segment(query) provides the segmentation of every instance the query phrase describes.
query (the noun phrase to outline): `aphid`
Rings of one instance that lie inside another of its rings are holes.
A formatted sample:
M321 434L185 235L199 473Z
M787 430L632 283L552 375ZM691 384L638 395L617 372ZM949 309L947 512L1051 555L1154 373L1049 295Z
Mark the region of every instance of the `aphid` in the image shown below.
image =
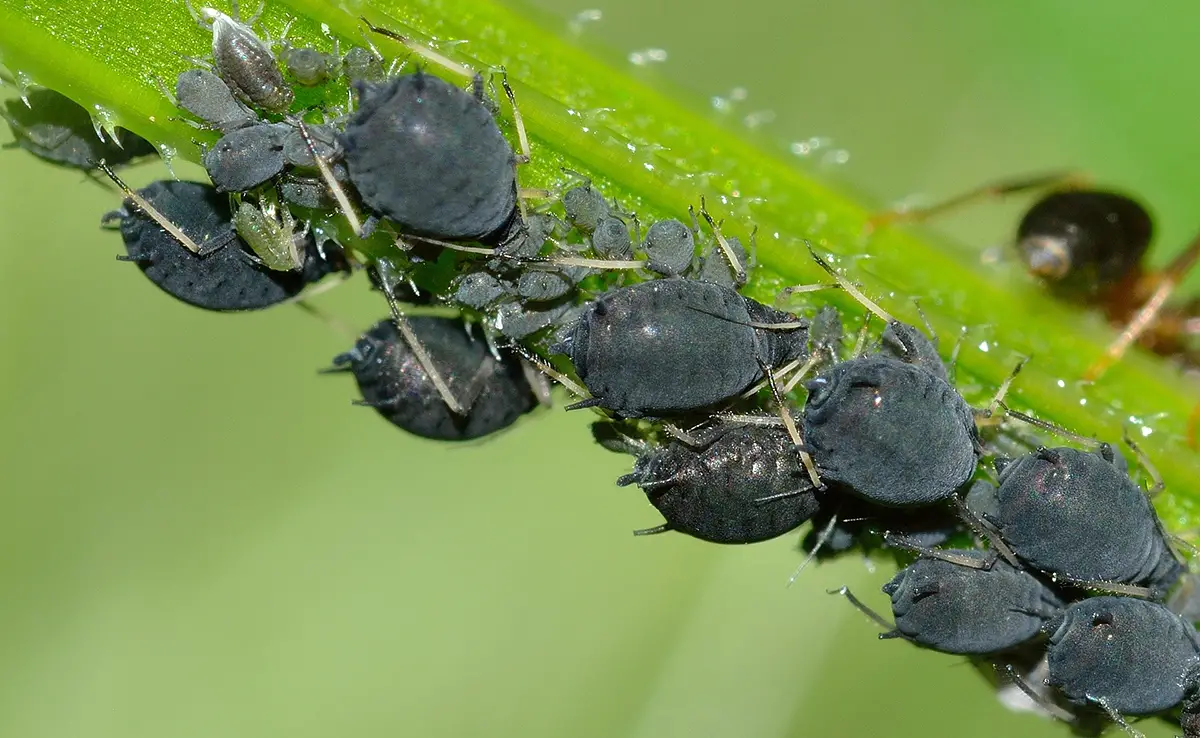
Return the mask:
M832 496L812 518L813 526L803 539L802 546L809 554L809 558L821 560L835 556L856 547L866 553L874 549L892 547L891 537L896 536L908 543L924 548L935 548L944 544L954 535L963 531L963 523L952 510L942 507L893 508L876 506L854 496Z
M579 282L588 276L590 270L584 267L568 266L556 270L529 269L520 274L517 284L517 293L520 298L528 302L547 302L557 300L571 293Z
M560 324L576 307L572 302L540 307L528 307L516 302L501 304L496 310L493 320L494 327L503 335L514 340L522 340L546 328Z
M1195 240L1163 270L1151 271L1142 264L1153 234L1153 219L1142 204L1124 194L1087 188L1082 177L1070 174L1054 174L988 184L934 206L899 213L890 211L871 220L877 225L899 220L923 220L973 201L1040 189L1052 190L1029 209L1017 228L1016 247L1026 267L1057 297L1101 308L1109 322L1123 331L1086 373L1086 379L1096 379L1135 342L1161 355L1188 355L1188 320L1196 315L1196 305L1166 306L1168 298L1200 257L1200 239Z
M668 219L655 222L647 230L643 245L647 258L647 268L666 277L678 277L689 269L695 256L695 233L679 220Z
M738 278L724 253L713 251L704 256L700 269L695 278L702 281L706 281L730 287L739 286ZM744 279L745 272L750 265L750 260L745 248L737 237L730 237L727 241L729 248L735 255Z
M988 569L965 566L934 558L919 558L898 572L882 589L891 599L895 625L880 638L903 638L924 647L951 654L978 655L1003 652L1035 639L1047 622L1059 615L1064 607L1063 599L1045 584L1027 572L999 560ZM947 554L983 562L988 554L979 550L947 550ZM877 622L887 623L844 589L843 593Z
M246 24L210 7L204 7L197 13L188 2L187 7L191 15L201 27L212 32L212 54L215 71L239 99L246 103L269 112L282 113L288 110L294 99L294 93L285 80L274 56L267 45L254 32L251 27L262 11L262 7ZM237 12L235 3L234 8L235 17Z
M298 295L307 284L317 281L331 272L335 266L320 255L311 239L305 241L303 270L289 272L274 271L258 266L233 228L228 198L206 184L181 181L157 181L136 193L191 244L201 246L199 255L132 201L127 201L122 208L106 215L103 223L118 222L128 255L117 258L134 262L156 286L180 300L200 308L218 311L234 311L259 309L283 302Z
M285 167L285 140L292 132L291 126L283 123L260 123L226 133L203 157L204 166L218 191L233 192L249 190L279 175Z
M981 491L972 497L975 504L982 504L985 510L977 510L1018 558L1034 568L1077 583L1101 585L1123 584L1144 587L1161 594L1177 580L1183 568L1169 547L1147 494L1129 477L1123 461L1107 443L1090 452L1067 447L1040 449L1014 460L996 459L999 483L994 502L985 502Z
M363 47L355 46L348 50L342 60L342 71L348 82L353 83L359 82L376 83L383 82L387 77L380 58L370 50Z
M846 490L876 504L900 507L932 504L952 497L974 475L980 447L972 410L946 378L946 371L932 343L913 327L899 322L869 301L814 253L814 257L842 286L887 322L880 354L857 357L835 364L831 369L806 383L809 392L804 415L804 434L823 479L835 482Z
M306 124L306 129L313 146L311 151L298 126L288 126L283 138L283 155L286 163L298 168L314 170L318 167L314 154L327 162L333 161L331 168L336 180L343 181L347 178L344 165L336 161L342 154L337 138L337 130L330 124Z
M1082 600L1069 606L1064 613L1047 626L1049 673L1048 682L1075 705L1100 707L1125 728L1122 714L1143 715L1167 710L1182 702L1190 685L1194 683L1200 667L1200 638L1193 627L1161 604L1127 597L1101 596Z
M598 257L605 259L620 260L626 260L633 257L633 245L629 227L623 220L614 216L607 215L599 220L592 233L591 238L592 249Z
M575 227L581 231L588 233L595 231L601 220L609 215L609 207L602 193L597 190L593 189L589 181L568 190L563 196L562 201L567 220Z
M234 213L232 222L237 233L269 269L283 271L295 271L303 268L307 256L305 249L309 242L307 225L301 232L297 232L295 222L288 208L272 199L262 198L257 206L241 202Z
M335 49L333 53L325 53L311 47L296 47L286 46L282 55L284 65L289 75L300 84L307 86L315 86L323 83L337 76L339 72L340 61L337 52L335 39Z
M677 440L639 456L633 472L618 479L618 485L638 484L666 520L662 526L637 532L642 535L674 530L710 542L728 544L756 543L780 536L800 526L818 510L820 501L789 436L778 426L725 426L719 426L700 437L696 447Z
M229 86L217 75L205 69L189 69L178 75L175 92L176 104L180 107L214 128L226 133L252 125L258 121L257 116L241 102L235 98Z
M381 84L356 83L361 105L348 121L342 139L349 176L366 205L397 223L407 233L450 241L478 241L494 245L504 242L518 220L515 164L519 161L483 101L482 85L474 96L434 76L419 71Z
M1187 695L1183 701L1180 716L1180 723L1185 738L1200 738L1200 682L1193 682L1189 687Z
M578 375L593 396L571 408L599 406L626 417L680 413L708 408L733 399L763 377L763 365L775 366L803 356L807 348L807 322L751 300L724 286L682 279L660 279L611 290L591 303L551 350L569 356ZM788 324L787 330L773 330L756 324Z
M419 436L442 440L467 440L487 435L506 428L535 406L536 399L517 358L509 353L498 361L482 339L472 339L461 319L419 316L408 319L413 331L467 412L460 415L451 411L407 343L402 340L393 319L381 320L361 336L352 349L334 358L332 371L353 371L365 404L375 408L380 415L402 429Z
M115 133L103 138L87 110L62 94L48 89L37 89L27 92L28 107L19 99L5 100L3 116L13 131L15 145L47 161L75 168L93 170L97 161L105 160L113 167L123 166L138 157L154 155L158 152L148 141L123 128L116 128Z
M477 310L482 310L507 296L511 296L515 290L513 285L486 271L475 271L462 274L455 278L451 285L451 293L455 302Z

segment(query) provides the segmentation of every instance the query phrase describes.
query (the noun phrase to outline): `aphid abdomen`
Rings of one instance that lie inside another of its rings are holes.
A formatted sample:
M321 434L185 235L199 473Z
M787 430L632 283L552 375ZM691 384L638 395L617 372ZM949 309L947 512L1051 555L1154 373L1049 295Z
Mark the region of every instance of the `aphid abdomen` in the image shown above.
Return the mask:
M218 74L238 97L249 104L273 112L281 113L289 108L295 95L285 80L274 56L263 42L246 26L218 12L206 9L213 21L213 40L212 49L214 64Z

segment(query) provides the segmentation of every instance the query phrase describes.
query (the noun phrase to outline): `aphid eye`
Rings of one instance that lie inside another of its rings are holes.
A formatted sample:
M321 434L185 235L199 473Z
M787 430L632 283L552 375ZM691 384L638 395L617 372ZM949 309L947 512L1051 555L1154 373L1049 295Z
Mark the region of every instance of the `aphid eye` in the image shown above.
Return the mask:
M360 357L359 361L364 363L374 360L376 356L378 344L374 341L364 338L356 342L355 353Z

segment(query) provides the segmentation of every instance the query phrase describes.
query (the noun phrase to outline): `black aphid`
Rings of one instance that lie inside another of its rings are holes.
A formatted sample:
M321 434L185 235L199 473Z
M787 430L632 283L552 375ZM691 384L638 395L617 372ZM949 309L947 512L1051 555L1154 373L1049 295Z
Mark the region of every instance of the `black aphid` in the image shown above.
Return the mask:
M13 131L16 145L45 160L70 167L91 170L97 161L105 160L113 167L121 166L136 158L158 154L151 143L124 128L115 128L115 140L110 134L102 138L86 109L59 93L48 89L37 89L28 92L29 108L19 99L5 100L3 116Z
M196 254L129 200L121 209L105 215L105 223L117 221L128 253L123 259L134 262L156 286L180 300L201 308L218 311L234 311L260 309L282 302L299 294L307 284L317 281L331 272L335 266L321 256L310 236L305 242L303 268L293 272L274 271L258 265L246 246L233 230L228 198L208 185L183 181L158 181L139 191L139 195L203 251Z
M806 322L744 297L728 287L683 279L661 279L612 290L591 303L551 351L566 354L593 397L573 407L598 406L627 417L664 415L706 409L732 399L763 378L762 365L775 366L805 355L807 340ZM790 329L775 330L752 325L789 323Z
M453 395L467 409L464 415L455 414L446 404L411 349L401 338L394 322L389 319L380 321L360 337L353 349L334 358L335 369L353 372L365 403L373 407L388 421L413 434L438 440L467 440L487 435L508 427L537 403L517 356L506 353L500 362L494 357L482 337L472 338L461 319L419 316L408 318L412 330L444 377Z
M714 543L743 544L768 540L798 528L817 511L820 502L791 439L780 426L722 426L700 436L698 447L674 440L639 457L632 473L617 480L619 485L639 484L649 499L667 521L664 525L638 533L655 533L672 530Z
M1200 662L1200 638L1193 627L1161 604L1128 597L1101 596L1082 600L1069 606L1061 616L1048 625L1049 683L1076 705L1101 707L1120 723L1122 714L1143 715L1170 709L1182 701L1188 688L1195 680Z

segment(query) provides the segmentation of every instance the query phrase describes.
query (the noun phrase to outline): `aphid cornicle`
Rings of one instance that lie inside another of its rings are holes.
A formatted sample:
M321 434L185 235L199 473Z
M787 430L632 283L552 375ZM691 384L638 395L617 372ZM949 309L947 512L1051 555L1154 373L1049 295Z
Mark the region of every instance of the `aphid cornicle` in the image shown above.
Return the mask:
M362 335L351 350L333 358L334 371L352 371L365 402L391 423L415 435L438 440L467 440L491 434L507 427L535 406L536 400L517 357L506 353L500 362L494 357L482 337L471 338L462 319L419 316L408 319L412 330L442 373L455 397L467 410L466 415L456 415L445 403L411 349L401 338L394 322L390 318L380 321Z
M204 7L197 14L189 4L188 8L199 25L212 31L212 55L215 70L238 98L254 107L276 113L287 112L294 99L294 93L285 80L276 59L267 45L254 32L251 27L211 7Z
M158 181L139 191L140 195L180 230L209 253L198 255L184 247L177 239L131 203L105 216L105 223L118 221L127 252L126 260L134 262L156 286L180 300L200 308L218 311L239 311L266 308L296 296L309 284L329 274L336 266L320 254L311 238L305 240L303 269L290 272L272 271L256 265L232 226L228 199L209 185L183 181Z
M87 110L62 94L48 89L37 89L26 92L29 108L19 99L5 100L3 116L13 131L15 145L47 161L74 168L92 170L96 161L105 160L112 167L122 166L139 157L156 155L157 151L148 141L123 128L115 128L115 139L110 135L101 138Z
M409 233L449 241L478 241L494 245L503 242L518 219L515 156L481 97L474 96L432 75L419 71L380 84L356 83L360 101L359 109L348 119L342 140L349 177L365 203Z
M807 348L807 322L751 300L724 286L685 279L659 279L609 291L591 303L551 350L569 356L579 377L594 397L572 407L601 407L626 417L670 415L709 408L732 399L763 378L762 364L773 367L805 355ZM788 323L791 328L778 330L754 326L758 324Z
M702 435L696 448L674 439L661 448L649 451L639 457L632 473L619 478L618 485L638 484L667 521L664 525L640 533L677 531L703 540L723 544L749 544L775 538L799 527L819 509L820 500L788 434L779 426L720 426Z

